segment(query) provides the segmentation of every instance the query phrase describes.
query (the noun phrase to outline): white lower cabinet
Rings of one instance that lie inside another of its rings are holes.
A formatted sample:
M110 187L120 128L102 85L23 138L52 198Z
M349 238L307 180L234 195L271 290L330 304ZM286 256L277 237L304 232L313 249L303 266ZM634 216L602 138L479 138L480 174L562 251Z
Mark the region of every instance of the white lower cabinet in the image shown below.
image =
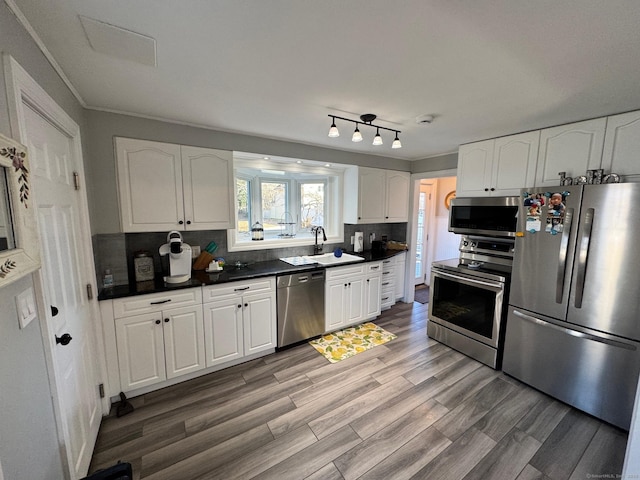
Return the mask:
M352 265L327 269L326 277L325 298L325 331L332 331L349 326L379 315L380 311L380 295L381 273L382 267L380 261L371 263Z
M395 304L396 269L395 257L390 257L382 261L382 272L381 295L381 309L386 310Z
M121 390L127 391L143 387L205 368L204 331L201 303L193 306L180 307L115 319L115 327Z
M264 279L234 282L227 284L203 287L206 363L207 367L213 366L246 356L275 349L276 343L276 300L275 277Z
M395 297L396 301L404 297L405 278L406 270L406 263L407 255L406 251L398 254L393 257L395 260Z

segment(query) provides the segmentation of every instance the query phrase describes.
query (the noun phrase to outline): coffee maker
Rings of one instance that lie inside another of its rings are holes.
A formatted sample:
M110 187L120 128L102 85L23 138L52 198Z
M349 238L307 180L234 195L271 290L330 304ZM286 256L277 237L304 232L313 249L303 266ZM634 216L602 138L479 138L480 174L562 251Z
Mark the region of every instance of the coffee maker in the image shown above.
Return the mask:
M190 245L183 243L181 234L177 231L170 231L167 237L167 243L162 245L159 250L160 256L169 255L169 276L164 276L165 283L180 283L188 281L191 277L192 250Z

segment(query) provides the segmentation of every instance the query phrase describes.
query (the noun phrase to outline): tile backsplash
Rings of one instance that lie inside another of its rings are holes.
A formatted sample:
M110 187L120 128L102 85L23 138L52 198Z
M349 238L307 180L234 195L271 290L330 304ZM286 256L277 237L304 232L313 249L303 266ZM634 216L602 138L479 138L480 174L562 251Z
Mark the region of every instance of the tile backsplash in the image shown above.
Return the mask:
M106 269L112 270L115 285L122 285L134 282L133 269L133 261L134 253L141 250L148 251L153 255L155 272L167 271L167 259L159 255L158 248L166 242L168 232L152 232L150 233L132 233L98 234L93 236L94 257L98 286L102 287L102 278ZM224 257L227 263L239 261L250 263L272 260L283 257L312 254L313 245L253 251L227 252L227 230L211 230L209 231L199 231L181 232L185 243L194 246L199 245L202 251L212 240L219 246L214 257ZM325 252L339 247L346 251L352 251L353 247L350 243L350 239L356 231L364 231L364 250L370 250L369 234L374 233L378 241L384 236L389 240L406 242L407 223L376 224L344 225L344 242L340 244L325 243Z

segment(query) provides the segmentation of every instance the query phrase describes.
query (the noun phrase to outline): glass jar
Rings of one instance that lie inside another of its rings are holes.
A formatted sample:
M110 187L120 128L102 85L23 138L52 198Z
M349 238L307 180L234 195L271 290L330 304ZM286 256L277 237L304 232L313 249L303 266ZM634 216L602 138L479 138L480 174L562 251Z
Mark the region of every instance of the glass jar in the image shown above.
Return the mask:
M152 255L148 252L145 251L135 252L134 259L134 266L135 278L136 282L140 282L144 281L153 280L155 276L153 259Z
M256 222L253 226L251 230L252 236L252 240L255 241L264 240L264 230L260 222Z

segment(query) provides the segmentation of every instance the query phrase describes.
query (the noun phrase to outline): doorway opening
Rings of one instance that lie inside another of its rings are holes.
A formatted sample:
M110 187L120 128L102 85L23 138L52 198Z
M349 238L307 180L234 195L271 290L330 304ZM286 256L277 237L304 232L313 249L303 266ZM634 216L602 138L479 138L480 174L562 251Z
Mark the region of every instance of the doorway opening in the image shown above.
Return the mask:
M444 172L423 173L424 178L414 178L414 206L411 229L412 261L409 267L412 271L414 290L414 300L424 304L428 303L431 274L431 264L435 261L458 257L459 236L448 231L449 208L450 200L455 196L456 184L455 172L448 171Z

